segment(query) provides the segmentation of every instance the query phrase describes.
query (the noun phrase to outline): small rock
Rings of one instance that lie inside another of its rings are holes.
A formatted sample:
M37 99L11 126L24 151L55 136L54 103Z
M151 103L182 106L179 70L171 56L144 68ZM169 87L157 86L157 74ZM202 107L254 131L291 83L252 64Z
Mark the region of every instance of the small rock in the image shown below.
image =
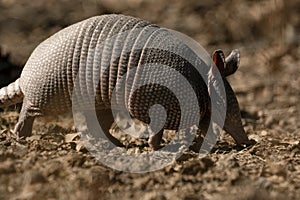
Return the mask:
M15 173L16 171L15 166L13 162L14 161L9 160L7 160L3 162L0 162L0 174L4 174Z
M267 136L268 134L268 132L264 130L262 131L261 132L261 136Z
M264 115L264 111L260 110L260 112L259 110L257 114L259 118L262 118Z
M261 176L258 180L259 186L260 184L263 188L267 188L266 189L271 187L272 186L272 182L268 181L266 178L262 177Z
M30 184L43 183L47 182L47 179L45 177L41 172L37 171L31 171L29 174L29 182Z
M270 128L274 123L275 121L273 117L274 116L268 116L265 121L265 125Z
M280 120L279 122L279 126L283 127L284 126L287 124L285 120Z
M148 200L167 200L167 199L163 193L161 192L149 192L151 193L146 193L143 199Z

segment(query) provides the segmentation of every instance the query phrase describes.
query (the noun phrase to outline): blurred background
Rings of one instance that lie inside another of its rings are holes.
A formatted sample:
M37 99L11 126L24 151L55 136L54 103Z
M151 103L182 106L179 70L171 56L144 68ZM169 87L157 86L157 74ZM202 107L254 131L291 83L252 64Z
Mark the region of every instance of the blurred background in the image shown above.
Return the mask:
M283 49L292 47L295 51L295 46L299 46L300 21L299 23L300 3L298 0L261 0L257 1L251 0L226 0L222 1L200 0L190 0L186 1L178 0L63 0L0 0L0 45L3 53L7 53L11 54L11 61L15 64L23 66L33 49L42 41L57 31L69 25L95 15L114 13L120 13L134 16L148 20L161 26L177 30L186 34L194 38L210 52L216 48L222 48L228 50L234 48L241 48L246 51L252 53L257 51L261 52L269 47Z
M19 77L21 70L34 48L42 41L54 33L69 25L95 15L118 13L139 17L168 28L182 32L198 41L210 54L216 49L223 49L226 55L233 49L238 48L241 52L241 63L239 69L229 80L238 98L242 113L244 127L249 137L256 140L259 144L242 151L236 151L232 138L223 133L215 152L202 159L188 157L160 171L147 174L131 174L119 172L103 167L85 152L78 152L73 143L68 143L60 133L69 132L71 125L64 119L37 122L35 129L37 139L33 142L23 141L22 145L11 139L9 130L15 125L18 116L17 112L6 110L0 112L0 200L16 195L16 199L39 199L47 197L51 199L77 199L86 199L87 195L92 199L99 199L99 192L103 195L103 199L200 199L254 199L299 199L300 192L300 101L300 0L225 0L221 1L205 0L0 0L0 87L4 86Z

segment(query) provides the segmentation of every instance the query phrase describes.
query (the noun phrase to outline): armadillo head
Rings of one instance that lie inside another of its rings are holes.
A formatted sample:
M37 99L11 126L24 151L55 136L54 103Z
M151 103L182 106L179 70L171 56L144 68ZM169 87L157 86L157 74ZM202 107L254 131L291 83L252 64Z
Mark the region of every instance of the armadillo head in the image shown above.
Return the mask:
M224 53L220 50L216 50L213 55L213 61L219 70L222 77L226 94L227 109L225 121L223 129L232 136L238 145L249 145L253 142L249 140L246 134L242 125L240 110L238 102L234 92L229 83L226 79L226 77L234 73L237 69L239 64L239 60L240 54L238 50L233 50L229 56L225 59Z

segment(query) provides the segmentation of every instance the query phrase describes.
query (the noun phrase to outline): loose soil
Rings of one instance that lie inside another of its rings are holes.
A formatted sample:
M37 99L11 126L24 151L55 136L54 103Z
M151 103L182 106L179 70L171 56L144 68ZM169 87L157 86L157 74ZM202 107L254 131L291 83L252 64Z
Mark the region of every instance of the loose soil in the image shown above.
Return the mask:
M193 152L187 151L176 161L157 171L145 173L131 173L114 170L98 162L95 157L81 145L77 138L71 116L44 117L37 120L34 126L33 135L25 140L18 138L11 133L17 121L20 105L0 110L0 199L150 199L286 199L300 199L300 45L300 3L296 0L285 1L264 0L260 1L246 0L203 1L161 0L121 0L54 0L0 0L0 46L2 50L0 62L0 86L4 86L18 77L24 64L35 47L43 40L55 32L73 23L91 16L112 13L121 13L139 17L168 28L183 32L196 40L210 53L215 49L223 49L227 55L231 49L238 48L241 52L241 67L229 80L237 95L241 107L244 127L249 137L258 143L245 149L237 148L231 137L223 133L212 152L201 158ZM128 152L139 152L144 143L138 142Z

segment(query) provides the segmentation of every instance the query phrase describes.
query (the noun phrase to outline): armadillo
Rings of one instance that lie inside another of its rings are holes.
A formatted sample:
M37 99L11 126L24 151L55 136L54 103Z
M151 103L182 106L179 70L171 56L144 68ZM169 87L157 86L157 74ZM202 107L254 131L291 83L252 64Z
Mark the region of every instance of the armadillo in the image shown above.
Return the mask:
M199 74L193 70L189 62L171 52L164 51L161 47L167 43L176 46L177 43L173 37L169 37L168 32L158 26L144 20L128 16L112 14L92 17L72 25L58 32L38 45L29 58L23 70L19 79L0 90L0 107L4 107L18 103L23 102L19 118L14 130L17 135L26 137L31 135L34 119L38 116L60 114L71 110L72 104L72 93L77 77L81 75L85 82L81 85L88 93L95 82L95 75L102 73L95 90L97 109L99 113L99 121L106 136L119 146L123 145L108 133L113 119L110 102L114 88L126 87L119 100L128 111L132 117L149 124L150 120L147 113L150 106L157 102L163 104L167 109L168 116L163 129L177 130L180 113L177 108L173 109L176 101L169 99L174 97L165 90L154 85L146 86L139 92L132 92L137 77L141 79L152 76L151 69L146 71L143 75L139 74L139 67L146 63L159 63L173 68L183 74L188 80L195 91L200 106L199 115L200 123L207 120L210 99L207 86ZM233 74L237 70L239 59L239 53L236 49L225 59L222 51L218 50L213 55L213 59L222 76L227 96L227 109L225 123L223 129L232 136L238 145L247 145L251 143L242 127L240 109L235 95L230 85L226 80L226 76ZM162 131L149 138L149 145L155 150L161 141ZM120 84L120 77L133 68L136 68L135 74L126 80L126 84ZM179 46L187 55L192 51L187 47ZM171 83L173 78L164 75L165 79ZM110 42L106 40L110 38L114 38ZM162 96L167 98L158 100Z

